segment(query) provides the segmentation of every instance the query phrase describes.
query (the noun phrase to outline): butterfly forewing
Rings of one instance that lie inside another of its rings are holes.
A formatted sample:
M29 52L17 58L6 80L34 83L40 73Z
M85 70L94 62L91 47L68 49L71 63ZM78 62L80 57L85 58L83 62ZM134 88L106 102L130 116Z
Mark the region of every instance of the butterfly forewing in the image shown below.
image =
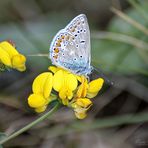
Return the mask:
M86 16L83 14L81 14L73 19L64 29L60 30L54 38L51 45L50 50L50 58L53 64L62 67L71 71L74 73L79 74L86 74L90 73L90 34Z

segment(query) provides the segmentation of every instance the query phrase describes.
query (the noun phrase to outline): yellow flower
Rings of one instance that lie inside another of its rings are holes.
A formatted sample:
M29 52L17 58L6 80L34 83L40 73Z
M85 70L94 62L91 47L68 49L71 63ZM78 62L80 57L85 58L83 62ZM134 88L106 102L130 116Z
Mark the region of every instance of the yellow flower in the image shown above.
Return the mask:
M76 100L77 101L72 104L72 108L74 109L75 114L78 119L83 119L88 115L86 113L88 109L89 109L92 104L92 102L87 98L79 98Z
M77 98L83 97L87 97L86 96L88 86L87 82L88 83L86 78L83 76L81 76L81 83L79 87L78 88L77 94Z
M53 78L53 87L55 91L59 92L59 96L61 99L64 105L68 105L69 101L73 96L73 92L77 87L78 83L77 79L75 75L67 71L60 69L56 71Z
M81 83L78 88L75 99L76 101L70 106L74 109L76 117L79 119L83 119L85 118L87 114L86 113L88 109L89 109L92 104L92 102L87 98L92 98L96 96L101 88L102 88L102 86L104 82L105 81L101 78L99 78L90 82L89 84L87 80L84 76L81 76L81 80L80 81Z
M26 69L25 63L26 61L26 57L18 52L8 41L4 41L0 43L0 62L9 67L12 68L16 69L20 71L25 71Z
M46 72L39 75L34 81L32 86L33 94L30 95L28 99L28 103L30 107L34 108L36 112L42 112L46 109L48 104L56 98L51 96L55 95L62 104L72 108L74 110L75 116L79 119L83 119L87 116L87 112L90 108L92 104L91 100L89 99L95 97L102 87L104 82L103 78L99 78L88 83L88 79L86 77L73 74L70 72L61 68L53 66L50 66L48 69L52 72Z
M104 80L102 78L98 78L98 79L92 81L88 84L89 86L88 85L87 96L88 98L92 98L96 96L102 87L104 83Z
M53 77L52 73L48 72L45 72L36 77L33 83L32 88L33 94L30 95L28 99L28 103L30 107L35 108L36 111L39 112L43 112L46 108L47 104L51 102L53 99L51 95L51 92L53 84Z

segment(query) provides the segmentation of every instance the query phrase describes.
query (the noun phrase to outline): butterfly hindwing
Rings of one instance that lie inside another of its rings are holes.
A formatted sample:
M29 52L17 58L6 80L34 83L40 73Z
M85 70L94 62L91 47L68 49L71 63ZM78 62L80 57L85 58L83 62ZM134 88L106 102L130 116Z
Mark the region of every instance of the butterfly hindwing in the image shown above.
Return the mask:
M51 44L50 51L50 58L53 64L64 68L69 70L74 73L79 74L86 74L90 73L90 36L89 29L86 16L82 14L73 19L66 27L58 32L54 38Z

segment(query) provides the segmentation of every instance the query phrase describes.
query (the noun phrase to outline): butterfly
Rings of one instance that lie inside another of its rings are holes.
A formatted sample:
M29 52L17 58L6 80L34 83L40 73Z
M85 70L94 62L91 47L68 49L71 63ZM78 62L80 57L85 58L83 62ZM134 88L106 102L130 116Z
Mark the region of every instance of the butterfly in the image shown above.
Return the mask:
M52 63L52 64L70 71L75 74L80 75L86 75L86 76L90 74L93 68L92 67L90 64L91 60L91 53L90 48L91 50L90 43L90 32L89 27L86 16L85 14L81 14L77 16L65 27L66 28L60 30L55 36L52 41L51 44L49 51L49 58L51 59Z

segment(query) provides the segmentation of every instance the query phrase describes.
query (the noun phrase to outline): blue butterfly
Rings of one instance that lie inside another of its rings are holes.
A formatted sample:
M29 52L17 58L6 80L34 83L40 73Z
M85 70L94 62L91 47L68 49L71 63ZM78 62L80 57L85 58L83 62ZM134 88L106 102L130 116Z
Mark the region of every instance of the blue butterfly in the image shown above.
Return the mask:
M92 67L90 64L91 60L90 43L90 34L89 27L86 16L83 14L79 14L81 15L76 16L66 27L58 32L53 39L50 48L49 56L52 62L52 64L70 71L75 74L80 75L84 75L86 76L90 74L93 68Z

